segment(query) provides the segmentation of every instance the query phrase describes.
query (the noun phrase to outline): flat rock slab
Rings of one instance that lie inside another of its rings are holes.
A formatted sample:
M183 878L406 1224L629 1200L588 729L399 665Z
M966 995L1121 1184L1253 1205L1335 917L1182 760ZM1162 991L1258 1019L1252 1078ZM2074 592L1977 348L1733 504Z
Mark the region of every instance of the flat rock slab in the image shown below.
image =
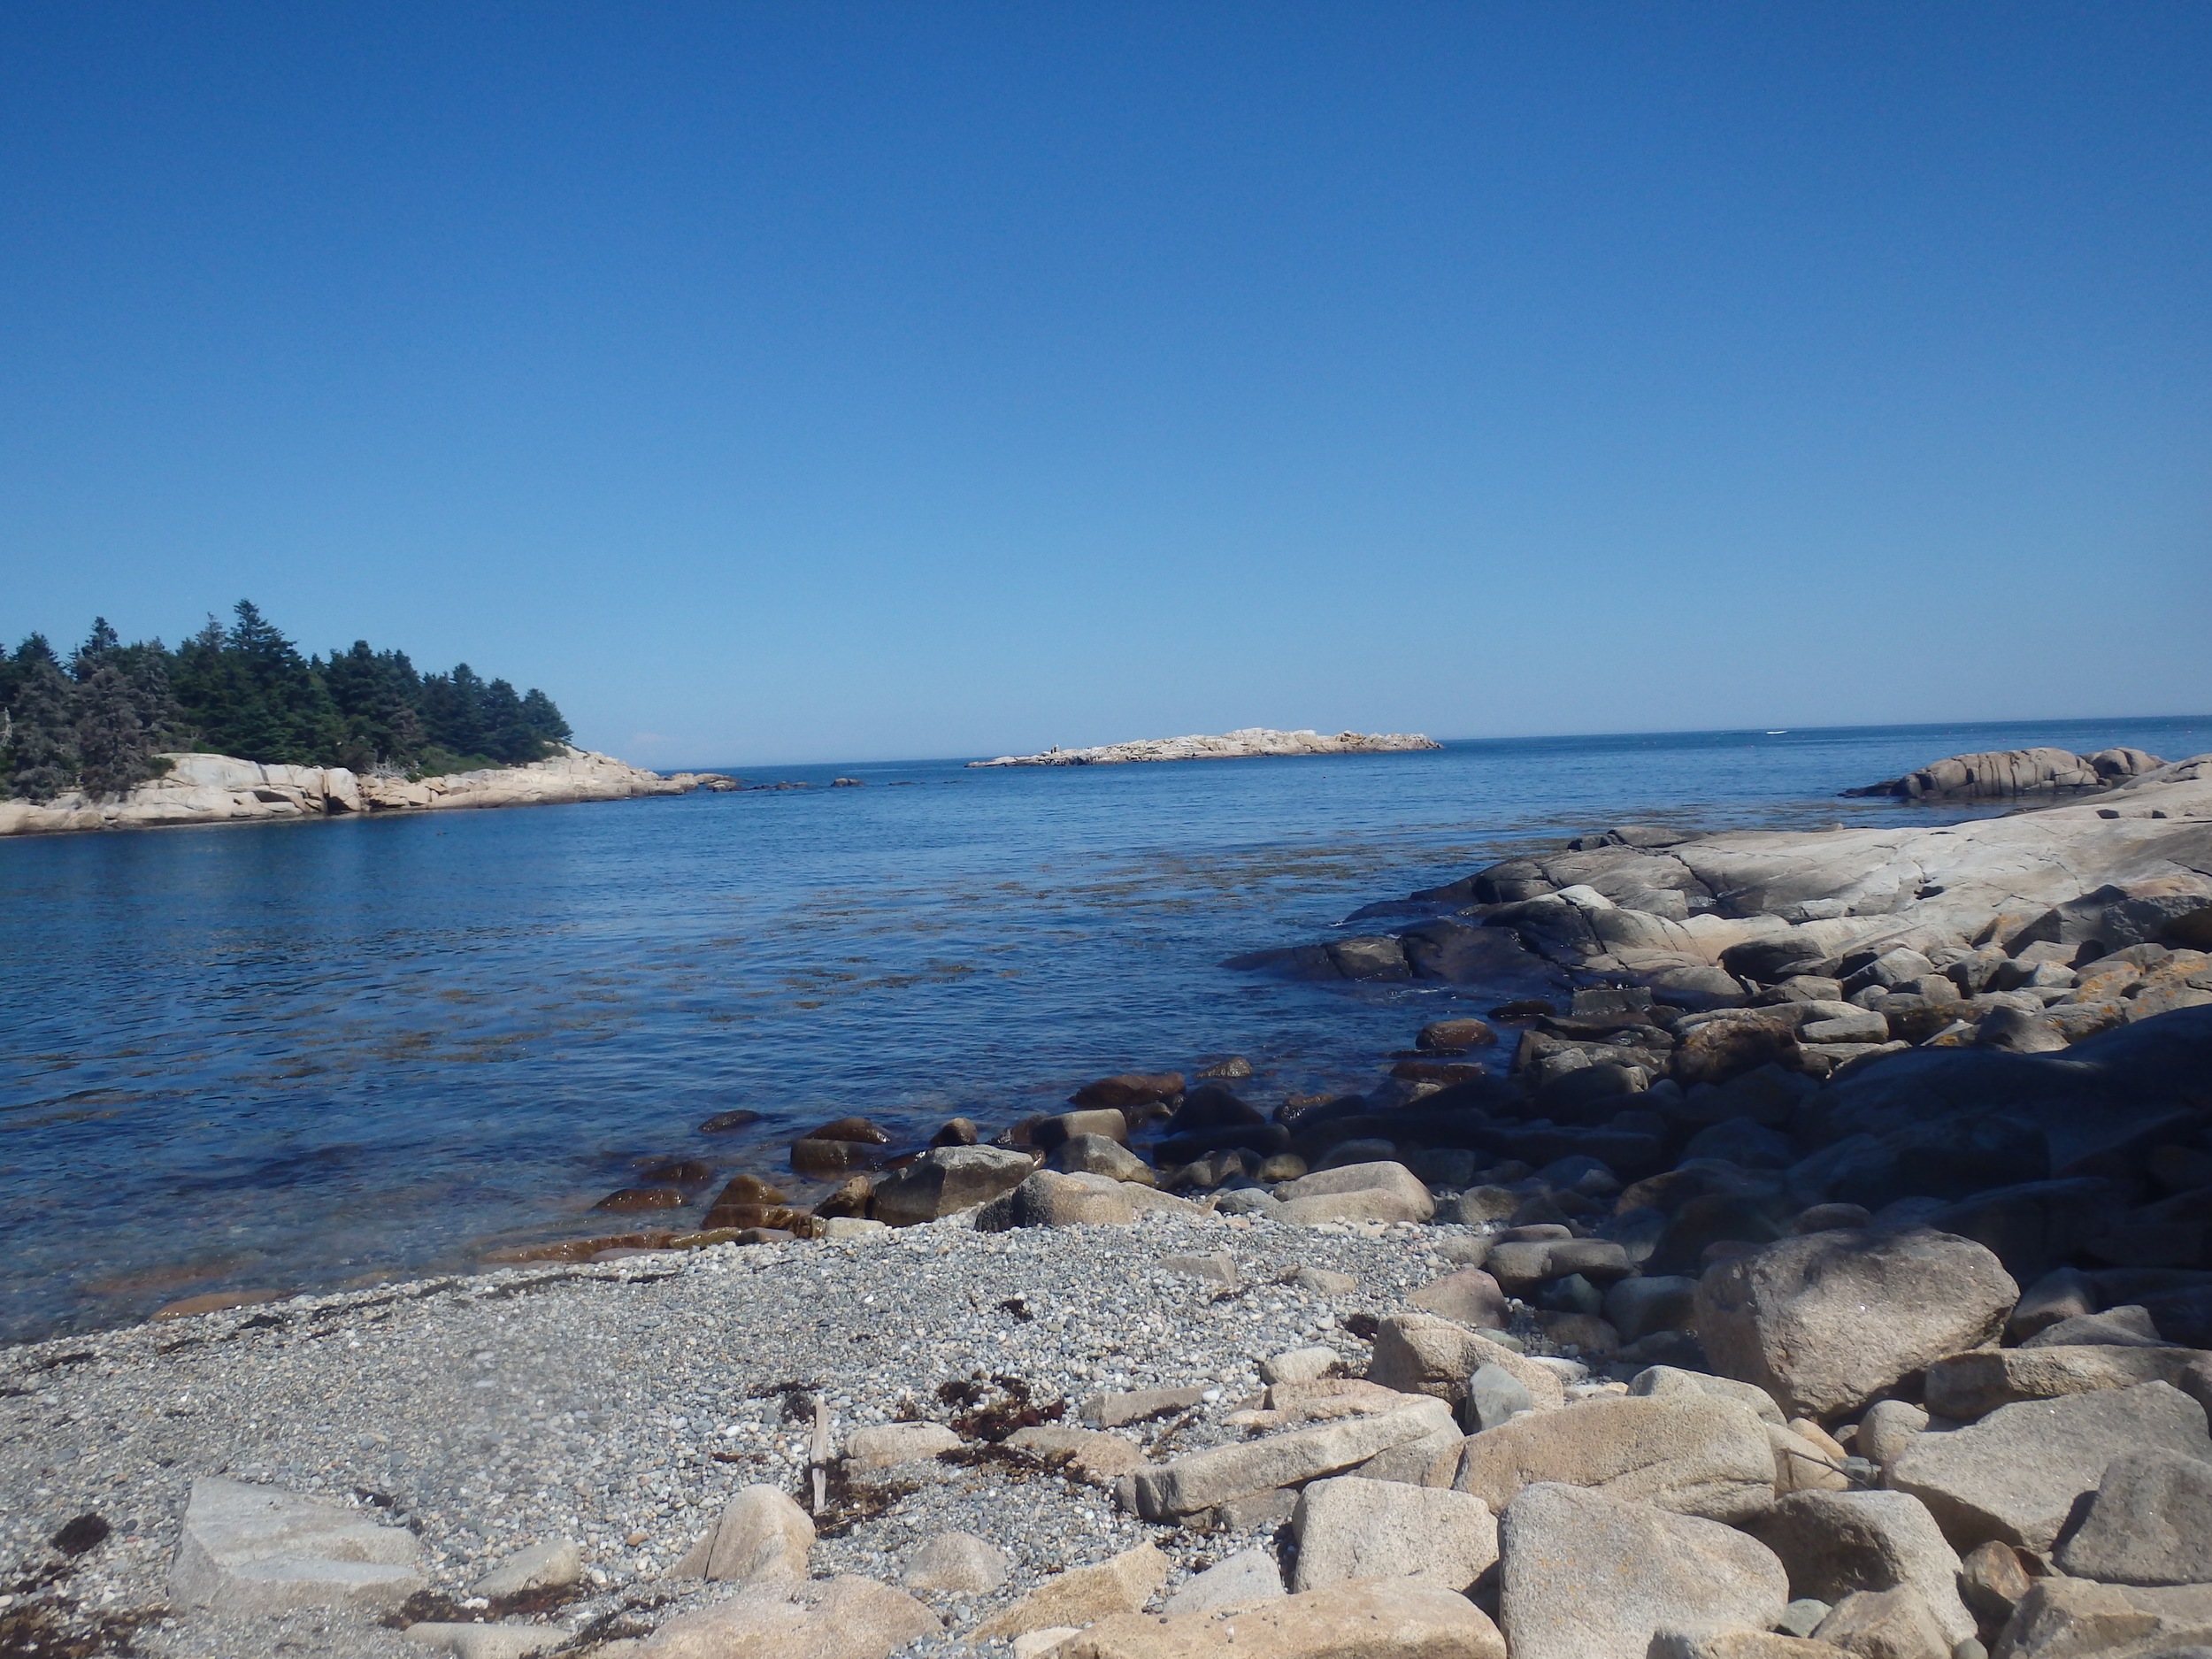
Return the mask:
M2018 1287L1992 1252L1971 1241L1921 1227L1894 1232L1839 1230L1788 1238L1717 1265L1703 1275L1697 1294L1696 1328L1716 1371L1763 1387L1793 1417L1827 1417L1863 1405L1911 1373L1939 1359L1973 1349L1999 1334L2019 1297Z
M1501 1519L1501 1616L1514 1659L1647 1659L1658 1632L1726 1627L1771 1630L1788 1601L1786 1575L1779 1561L1763 1545L1725 1525L1548 1482L1530 1486L1515 1498Z
M2007 1628L2002 1651L2008 1659L2071 1659L2093 1653L2100 1659L2144 1659L2157 1654L2175 1659L2194 1659L2195 1650L2212 1646L2212 1585L2155 1587L2124 1586L2054 1576L2037 1582L2024 1599Z
M1225 1616L1191 1614L1166 1617L1130 1614L1102 1621L1054 1650L1055 1659L1220 1659L1226 1654L1240 1659L1505 1659L1507 1647L1495 1624L1463 1595L1414 1582L1366 1583L1334 1586L1287 1597Z
M2155 1380L2186 1389L2195 1373L2212 1379L2212 1353L2177 1347L2101 1344L2062 1346L2056 1344L1962 1354L1939 1361L1926 1370L1925 1401L1931 1413L1960 1421L1973 1421L2008 1403L2097 1390L2128 1387Z
M1286 1596L1280 1569L1273 1555L1261 1548L1239 1552L1187 1580L1164 1601L1161 1611L1169 1616L1232 1612Z
M1081 1402L1080 1413L1085 1422L1098 1428L1110 1428L1191 1409L1202 1402L1207 1390L1202 1386L1177 1388L1143 1390L1092 1395Z
M1110 1486L1119 1477L1147 1466L1141 1448L1120 1436L1100 1431L1054 1425L1038 1425L1019 1429L1003 1443L1012 1450L1047 1463L1063 1459L1071 1469L1093 1484Z
M1500 1513L1526 1487L1548 1481L1595 1489L1619 1500L1648 1503L1678 1513L1732 1522L1757 1515L1773 1503L1776 1465L1765 1424L1744 1406L1697 1393L1661 1397L1616 1396L1595 1399L1553 1411L1525 1414L1464 1440L1448 1484L1479 1497Z
M643 1643L642 1651L657 1659L882 1659L897 1648L941 1632L941 1624L929 1608L902 1592L863 1577L841 1576L827 1580L801 1580L754 1587L718 1604L671 1620Z
M2166 1384L2154 1382L2127 1389L2107 1390L2008 1405L1968 1428L1916 1435L1888 1469L1889 1484L1924 1502L1955 1548L1964 1551L1992 1540L2039 1551L2050 1549L2080 1496L2096 1489L2112 1459L2133 1452L2162 1450L2212 1461L2212 1442L2202 1406Z
M425 1584L414 1567L419 1548L413 1535L403 1529L377 1525L357 1509L271 1488L203 1476L194 1481L169 1581L177 1600L234 1617L327 1607L377 1612L396 1608Z
M1240 1444L1230 1444L1188 1455L1164 1465L1139 1471L1133 1478L1139 1513L1157 1521L1208 1509L1255 1494L1340 1471L1392 1448L1452 1425L1449 1409L1426 1398L1409 1400L1406 1408L1394 1412L1345 1419Z
M1292 1588L1302 1592L1361 1579L1413 1578L1463 1593L1498 1559L1497 1525L1490 1508L1472 1494L1386 1480L1347 1477L1314 1481L1301 1494L1292 1522L1299 1547Z

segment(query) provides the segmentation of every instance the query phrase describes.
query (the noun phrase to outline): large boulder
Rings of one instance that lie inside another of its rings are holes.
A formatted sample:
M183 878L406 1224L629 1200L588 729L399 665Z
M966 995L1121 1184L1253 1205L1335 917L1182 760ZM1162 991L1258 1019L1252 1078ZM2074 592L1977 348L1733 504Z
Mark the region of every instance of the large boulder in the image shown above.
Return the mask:
M1978 1347L2000 1333L2020 1294L1992 1252L1970 1241L1921 1227L1897 1231L1836 1230L1785 1239L1709 1269L1698 1286L1696 1327L1715 1371L1764 1388L1793 1416L1824 1417L1857 1409L1936 1359Z
M1300 1592L1348 1580L1412 1578L1463 1593L1498 1559L1496 1520L1486 1504L1467 1494L1386 1480L1341 1477L1311 1482L1300 1495L1292 1522L1299 1547L1292 1588Z
M1793 1596L1835 1603L1852 1592L1879 1592L1907 1586L1918 1593L1949 1646L1975 1635L1977 1625L1957 1589L1962 1562L1924 1504L1909 1494L1892 1491L1809 1491L1787 1494L1752 1525L1752 1532L1774 1551L1787 1571Z
M1430 1481L1479 1496L1494 1511L1502 1511L1525 1487L1540 1483L1562 1483L1687 1515L1733 1522L1756 1515L1773 1502L1776 1466L1766 1428L1754 1413L1731 1402L1702 1394L1603 1397L1555 1411L1527 1413L1468 1438L1432 1470Z
M1779 1621L1788 1597L1787 1575L1766 1547L1727 1526L1564 1485L1531 1485L1516 1497L1501 1518L1501 1617L1513 1659L1646 1659L1659 1632L1736 1627L1769 1631Z
M2055 1559L2062 1571L2078 1577L2140 1585L2212 1584L2212 1463L2194 1456L2169 1451L2142 1451L2116 1456L2107 1467L2079 1527L2059 1547Z
M1039 1170L978 1210L976 1225L979 1231L1001 1232L1032 1226L1053 1227L1100 1225L1128 1225L1136 1218L1136 1194L1148 1190L1106 1178Z
M804 1578L816 1534L812 1521L793 1500L777 1486L757 1483L738 1489L712 1527L673 1569L672 1578L746 1583ZM957 1445L957 1437L940 1425L894 1425L933 1431ZM933 1441L930 1449L916 1455L933 1455L942 1444Z
M1341 1583L1241 1609L1232 1615L1202 1611L1166 1617L1132 1613L1103 1619L1051 1649L1053 1659L1217 1659L1231 1652L1241 1659L1505 1659L1506 1647L1494 1624L1464 1596L1436 1586L1401 1581Z
M1302 1177L1284 1189L1272 1218L1300 1225L1327 1221L1427 1221L1433 1216L1436 1205L1425 1185L1402 1164L1386 1160L1340 1166Z
M183 1604L208 1608L228 1619L335 1607L372 1613L396 1608L426 1584L416 1566L420 1547L411 1532L377 1525L360 1510L286 1492L211 1477L194 1479L169 1579L172 1594Z
M2006 1659L2070 1659L2093 1654L2100 1659L2197 1659L2212 1647L2212 1585L2145 1587L2110 1585L2055 1574L2037 1581L2024 1597L2005 1630L2000 1650Z
M1963 1552L1991 1540L2039 1551L2051 1549L2078 1500L2097 1488L2112 1459L2131 1452L2162 1450L2212 1461L2205 1410L2194 1400L2162 1382L2009 1404L1970 1426L1945 1432L1924 1432L1915 1436L1887 1470L1889 1486L1921 1499L1955 1547Z

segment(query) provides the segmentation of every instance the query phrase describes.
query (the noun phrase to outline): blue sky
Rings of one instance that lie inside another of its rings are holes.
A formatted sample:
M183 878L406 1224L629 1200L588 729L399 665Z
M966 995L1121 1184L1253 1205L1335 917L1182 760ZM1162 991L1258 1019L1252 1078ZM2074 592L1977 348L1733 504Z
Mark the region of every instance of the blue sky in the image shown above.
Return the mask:
M1268 723L1454 735L2204 711L2212 700L2212 10L2200 5L1139 5L19 4L0 23L0 631L78 637L93 612L172 641L243 594L315 649L363 637L548 688L591 744L656 765L964 755Z

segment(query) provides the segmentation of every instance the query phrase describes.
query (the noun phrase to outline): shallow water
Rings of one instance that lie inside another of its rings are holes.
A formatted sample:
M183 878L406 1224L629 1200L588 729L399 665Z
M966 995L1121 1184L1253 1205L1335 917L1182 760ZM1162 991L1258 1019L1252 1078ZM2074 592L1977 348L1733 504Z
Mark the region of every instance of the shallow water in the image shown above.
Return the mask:
M1314 938L1358 905L1454 878L1520 845L1628 820L1786 826L1965 817L1833 795L1950 753L2048 741L2083 751L2124 742L2173 757L2212 749L2212 720L2118 721L1457 742L1432 754L972 772L953 762L791 769L774 777L868 785L522 810L0 841L0 1240L9 1261L0 1335L15 1340L115 1322L203 1289L319 1287L472 1263L487 1243L690 1218L592 1215L590 1202L662 1156L774 1171L794 1131L854 1111L918 1136L956 1110L995 1124L1048 1106L1089 1076L1247 1054L1260 1070L1254 1097L1372 1079L1378 1059L1472 988L1280 984L1220 969L1232 953ZM736 1106L765 1115L752 1131L708 1137L695 1125Z

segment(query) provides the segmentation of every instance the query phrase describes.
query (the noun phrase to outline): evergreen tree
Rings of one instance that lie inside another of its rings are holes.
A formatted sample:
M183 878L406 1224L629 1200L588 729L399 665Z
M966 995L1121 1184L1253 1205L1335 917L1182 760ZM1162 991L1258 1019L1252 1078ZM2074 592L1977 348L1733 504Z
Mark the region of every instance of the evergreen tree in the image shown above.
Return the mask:
M100 664L76 690L76 733L80 784L88 795L99 798L120 795L152 773L150 747L137 714L133 686L112 660Z
M543 752L549 752L557 746L566 744L572 737L572 729L550 698L534 687L522 698L523 718L529 732L539 742Z
M466 663L461 663L448 675L427 675L423 682L420 709L427 742L459 757L488 758L484 716L484 684Z
M72 787L77 780L78 756L73 688L55 661L50 649L32 659L11 707L10 787L13 793L34 801L47 801ZM45 641L34 635L40 647Z
M100 667L110 661L121 646L119 636L104 617L96 617L89 635L73 656L70 666L71 676L80 685L86 684Z
M424 725L415 705L421 695L422 680L405 655L397 651L374 652L365 641L357 641L349 652L334 652L320 670L345 730L338 763L365 772L380 763L408 764L418 755L425 741Z

